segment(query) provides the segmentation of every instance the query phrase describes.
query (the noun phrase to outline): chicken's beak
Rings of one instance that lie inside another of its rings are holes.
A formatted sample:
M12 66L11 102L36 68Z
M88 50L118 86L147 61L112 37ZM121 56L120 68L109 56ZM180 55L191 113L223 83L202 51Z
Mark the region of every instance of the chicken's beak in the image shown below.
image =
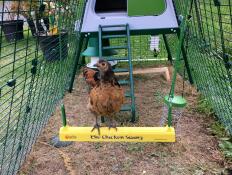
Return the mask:
M96 67L99 67L99 63L97 63L92 66Z

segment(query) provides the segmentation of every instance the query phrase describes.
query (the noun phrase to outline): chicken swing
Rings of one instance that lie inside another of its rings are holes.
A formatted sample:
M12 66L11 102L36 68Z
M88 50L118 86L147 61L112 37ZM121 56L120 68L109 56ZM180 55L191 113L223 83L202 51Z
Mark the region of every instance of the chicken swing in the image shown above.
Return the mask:
M110 130L106 127L102 127L100 135L97 131L91 132L92 127L71 127L66 124L66 118L64 106L61 107L62 111L63 127L60 128L59 135L61 141L77 141L100 142L175 142L175 130L172 126L172 111L173 107L182 108L186 106L186 100L181 96L175 96L174 92L177 73L180 63L180 56L183 51L183 43L185 36L185 31L187 27L189 18L188 13L188 7L193 6L187 1L185 5L185 12L181 18L179 25L172 0L156 0L158 1L149 0L141 4L141 0L110 0L103 1L93 0L86 1L87 2L81 30L82 36L94 37L98 36L99 48L99 56L100 58L104 57L107 61L115 61L126 60L128 63L128 70L115 69L115 72L128 71L130 76L128 83L130 87L130 92L131 104L121 109L123 111L130 111L132 115L131 122L135 121L135 99L134 94L133 71L131 56L130 35L135 35L139 33L154 35L162 34L165 38L165 34L177 34L179 37L179 43L176 52L176 58L174 62L174 69L170 93L165 97L164 101L168 108L167 126L161 127L117 127L117 130L112 129ZM123 37L127 38L127 46L106 46L102 45L102 39L119 38ZM105 50L111 50L114 49L123 49L127 50L127 58L121 58L107 57L103 54ZM191 83L191 75L186 63L187 72ZM99 3L104 3L104 6ZM126 82L119 82L122 84ZM168 47L166 43L166 49Z

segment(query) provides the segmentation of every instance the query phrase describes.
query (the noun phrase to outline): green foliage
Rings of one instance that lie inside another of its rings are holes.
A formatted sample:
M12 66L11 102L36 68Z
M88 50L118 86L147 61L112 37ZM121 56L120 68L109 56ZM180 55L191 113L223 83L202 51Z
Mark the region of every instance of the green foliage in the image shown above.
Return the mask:
M226 158L230 161L232 161L232 139L229 135L229 134L225 128L217 121L213 123L210 128L211 132L219 139L219 147L223 153Z
M215 122L211 125L211 129L212 133L218 137L219 138L223 138L228 136L228 134L223 126L217 121Z
M225 138L221 139L221 140L219 144L220 149L221 149L225 156L225 157L231 161L232 161L232 139L228 138Z
M210 130L214 136L215 135L219 140L219 147L223 153L226 158L231 161L232 161L232 138L229 137L229 133L223 125L218 121L216 121L210 126ZM205 114L208 116L210 116L215 115L215 114L211 105L201 94L198 98L198 104L196 110L197 108L197 111Z
M208 115L206 116L211 116L211 115L215 114L213 110L213 108L209 101L202 95L200 95L197 100L197 103L196 110L201 113Z

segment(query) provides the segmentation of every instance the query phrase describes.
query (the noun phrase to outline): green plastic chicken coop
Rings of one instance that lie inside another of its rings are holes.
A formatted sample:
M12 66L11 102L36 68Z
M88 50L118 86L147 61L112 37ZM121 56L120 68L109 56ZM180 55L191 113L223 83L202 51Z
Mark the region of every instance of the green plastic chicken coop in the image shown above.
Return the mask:
M125 104L120 111L131 111L131 120L133 123L136 119L136 109L134 90L133 71L130 40L131 36L140 34L149 35L157 35L162 34L166 42L166 34L174 34L180 36L180 29L178 20L172 0L163 0L153 1L149 0L144 2L132 0L122 0L118 1L112 0L100 0L102 1L95 0L91 0L87 2L80 31L82 36L86 36L92 40L97 37L100 43L94 48L99 50L99 58L103 57L109 61L128 61L128 68L115 68L113 72L129 72L129 80L121 80L118 82L122 85L130 85L130 91L126 92L125 96L131 99L130 104ZM103 42L105 40L124 38L126 43L116 46L104 45ZM112 55L104 56L103 52L108 51L114 51L116 50L126 50L126 55L120 58L116 57ZM88 47L87 50L82 53L83 56L89 56L89 51L87 55L86 53L92 48ZM188 71L191 83L192 80L189 68ZM167 41L166 44L166 48L169 52L169 46ZM185 53L184 48L180 46L184 54ZM186 55L184 55L185 60L187 63ZM90 56L96 56L94 53Z

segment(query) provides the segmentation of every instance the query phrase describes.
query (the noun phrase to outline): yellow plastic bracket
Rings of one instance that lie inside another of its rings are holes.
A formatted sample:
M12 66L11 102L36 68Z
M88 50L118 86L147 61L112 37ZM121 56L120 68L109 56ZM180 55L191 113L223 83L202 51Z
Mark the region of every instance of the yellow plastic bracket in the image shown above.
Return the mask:
M92 132L91 133L92 127L74 127L66 126L60 128L59 135L61 141L70 141L91 142L175 142L175 131L173 127L167 127L169 126L163 127L118 127L116 132L116 130L112 128L110 130L106 127L104 127L100 128L100 135L99 135L97 130L96 129Z

